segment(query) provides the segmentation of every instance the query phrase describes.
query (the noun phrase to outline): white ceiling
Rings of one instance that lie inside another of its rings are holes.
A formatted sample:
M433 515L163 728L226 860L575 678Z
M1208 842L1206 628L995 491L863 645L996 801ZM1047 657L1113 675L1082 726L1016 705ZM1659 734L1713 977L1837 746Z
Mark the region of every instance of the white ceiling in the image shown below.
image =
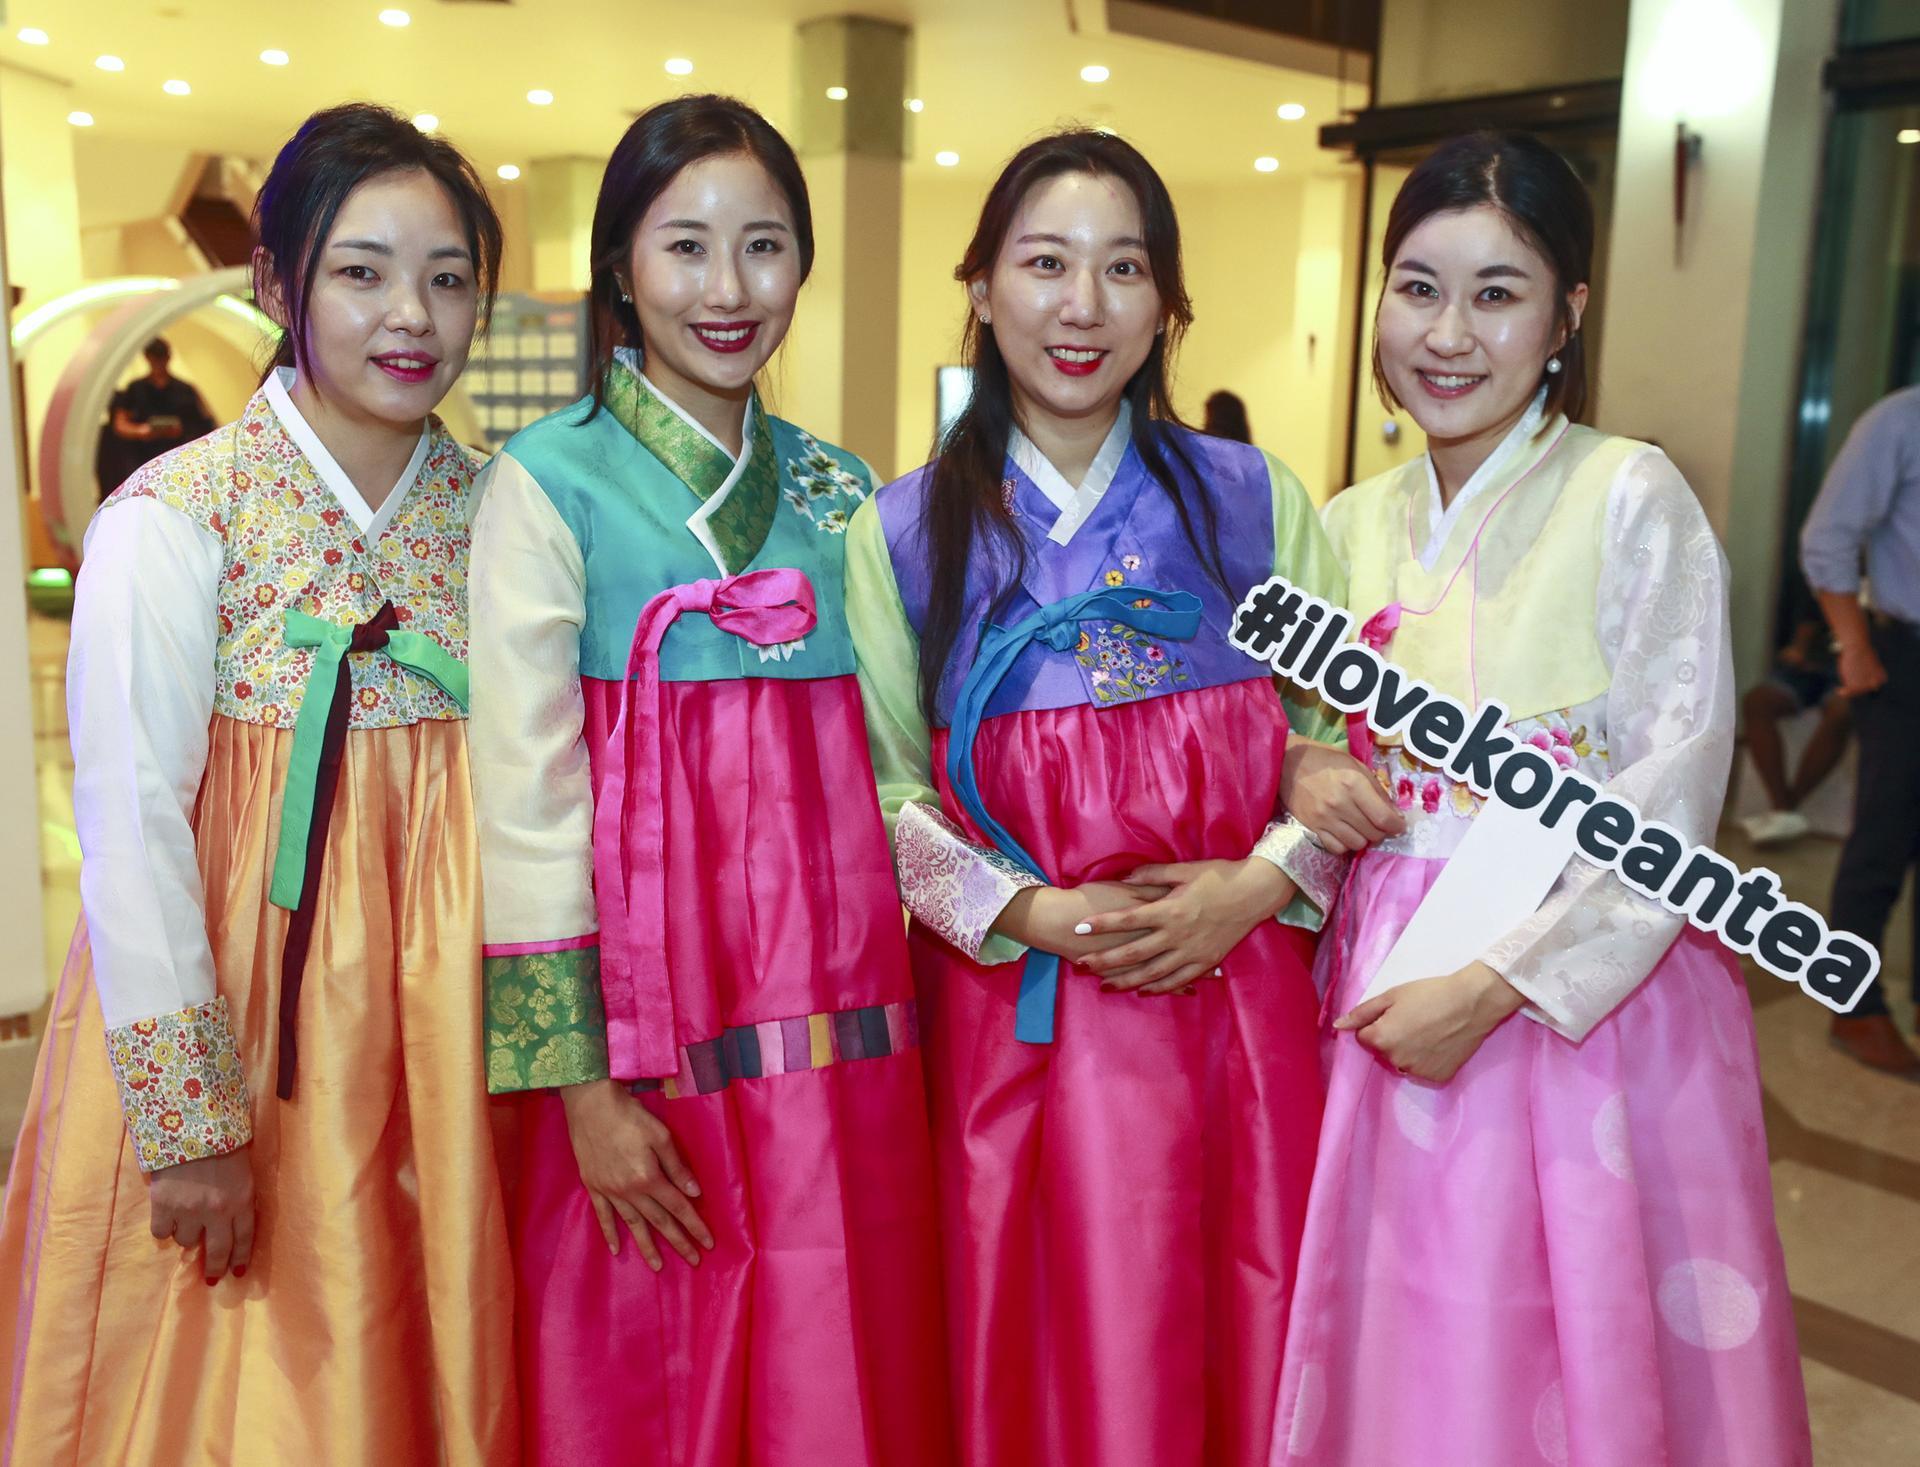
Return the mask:
M348 98L368 98L439 117L441 130L487 170L544 156L604 156L635 110L692 88L731 91L785 125L793 114L794 27L801 19L850 11L909 24L915 29L915 87L925 109L913 122L913 170L933 170L937 150L958 151L960 175L986 177L1027 138L1068 119L1108 126L1138 142L1171 181L1257 183L1256 156L1276 157L1283 177L1337 166L1315 146L1317 126L1366 101L1361 87L1303 73L1108 33L1099 0L847 0L515 0L510 4L387 0L412 14L404 30L379 23L380 0L9 0L0 61L71 84L73 105L97 119L90 136L264 157L313 109ZM1091 62L1111 68L1109 82L1086 84L1078 71ZM16 39L23 26L45 29L52 44L32 47ZM664 72L668 57L689 57L696 71L684 79ZM271 68L257 58L269 46L290 52L291 65ZM1283 123L1275 108L1288 101L1306 105L1306 119ZM123 58L126 70L112 75L93 65L103 52ZM174 98L161 90L169 78L188 82L192 95ZM533 87L555 93L551 107L524 100Z

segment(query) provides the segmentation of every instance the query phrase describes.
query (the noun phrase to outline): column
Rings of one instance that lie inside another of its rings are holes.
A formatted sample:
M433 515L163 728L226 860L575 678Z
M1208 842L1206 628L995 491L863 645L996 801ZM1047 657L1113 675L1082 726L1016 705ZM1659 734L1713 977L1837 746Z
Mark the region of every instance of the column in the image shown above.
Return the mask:
M862 456L883 480L898 472L897 410L901 280L902 175L908 140L912 32L897 24L854 17L830 17L808 22L798 27L792 138L806 171L814 216L816 256L813 276L803 292L792 335L770 383L773 410Z
M1820 71L1833 43L1838 0L1633 0L1630 14L1608 276L1601 286L1607 336L1597 399L1602 428L1659 442L1690 481L1725 543L1731 563L1736 662L1743 683L1757 677L1767 661L1792 434L1802 325L1826 123ZM1700 160L1690 170L1684 228L1676 241L1674 193L1676 125L1683 122L1702 138Z

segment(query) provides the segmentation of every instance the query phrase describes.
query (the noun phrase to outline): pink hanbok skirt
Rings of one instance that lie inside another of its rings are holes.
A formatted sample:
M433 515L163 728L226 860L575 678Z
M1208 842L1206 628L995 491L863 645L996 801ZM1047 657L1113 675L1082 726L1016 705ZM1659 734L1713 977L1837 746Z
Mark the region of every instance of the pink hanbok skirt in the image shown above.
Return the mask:
M1716 941L1688 927L1634 994L1577 1045L1520 1014L1500 1025L1448 1085L1402 1078L1348 1034L1327 1030L1328 1097L1286 1356L1272 1467L1803 1467L1812 1459L1792 1311L1773 1211L1751 1007L1734 961ZM1356 864L1319 963L1330 1016L1352 1008L1444 863L1376 852Z

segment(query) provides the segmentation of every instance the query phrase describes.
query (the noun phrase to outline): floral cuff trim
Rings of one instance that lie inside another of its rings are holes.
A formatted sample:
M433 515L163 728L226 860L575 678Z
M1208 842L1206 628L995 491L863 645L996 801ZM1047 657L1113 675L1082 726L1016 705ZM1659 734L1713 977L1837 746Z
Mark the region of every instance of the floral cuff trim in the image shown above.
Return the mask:
M903 805L895 829L895 862L903 901L913 916L970 958L981 961L1007 961L1025 951L1015 943L989 941L991 926L1019 890L1045 884L1000 853L967 840L956 825L944 815L915 801Z
M126 1123L142 1172L232 1152L252 1140L250 1100L224 996L210 1002L109 1029L105 1035Z
M1270 824L1250 854L1269 861L1294 881L1300 896L1280 914L1280 921L1317 931L1336 900L1350 859L1342 854L1325 850L1314 841L1307 827L1291 816Z
M598 944L538 952L488 950L483 960L486 1012L485 1035L488 1092L498 1094L584 1083L610 1077Z

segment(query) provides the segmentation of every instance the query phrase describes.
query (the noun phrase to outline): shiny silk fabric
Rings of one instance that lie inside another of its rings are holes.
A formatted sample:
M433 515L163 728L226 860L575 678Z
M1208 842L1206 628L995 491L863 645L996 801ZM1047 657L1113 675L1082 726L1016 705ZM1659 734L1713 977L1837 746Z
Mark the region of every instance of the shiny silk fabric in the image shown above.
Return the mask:
M536 1091L516 1101L525 1128L514 1218L529 1462L547 1467L731 1467L735 1464L938 1467L950 1457L922 1069L909 1021L912 993L895 884L872 784L856 682L845 676L812 680L743 678L661 684L667 934L676 1037L684 1053L747 1025L890 1009L893 1026L883 1053L849 1053L828 1017L811 1019L812 1056L777 1073L770 1055L743 1075L690 1068L698 1083L642 1092L703 1188L697 1203L718 1244L695 1269L667 1250L665 1272L652 1274L629 1239L610 1257L580 1181L559 1098ZM598 795L619 685L585 677L586 735Z
M1321 1104L1309 933L1269 921L1255 929L1190 996L1102 992L1094 975L1063 962L1053 1044L1022 1044L1013 1037L1020 963L982 967L917 925L909 936L925 1019L960 1442L971 1467L1231 1467L1264 1462ZM1256 678L1098 710L1084 703L1003 714L982 724L975 757L985 804L1060 886L1121 878L1140 863L1245 857L1276 807L1287 721L1269 683ZM980 841L945 782L946 731L933 738L944 812Z
M1417 1463L1426 1467L1806 1467L1811 1458L1791 1306L1772 1209L1751 1007L1730 953L1689 926L1630 997L1578 1045L1518 1015L1497 1027L1446 1086L1398 1076L1347 1033L1328 1032L1329 1103L1290 1336L1273 1467ZM1333 1013L1353 1008L1445 862L1374 851L1359 858L1319 958Z
M291 732L216 716L195 819L214 960L252 1097L257 1237L247 1276L205 1285L198 1254L150 1236L147 1189L123 1125L82 923L54 1001L0 1222L0 1333L12 1365L5 1460L16 1467L183 1467L187 1464L502 1467L517 1461L508 1249L481 1072L477 876L464 723L432 721L349 734L319 891L319 913L297 1018L302 1068L294 1100L273 1098L281 949L289 915L266 902Z

